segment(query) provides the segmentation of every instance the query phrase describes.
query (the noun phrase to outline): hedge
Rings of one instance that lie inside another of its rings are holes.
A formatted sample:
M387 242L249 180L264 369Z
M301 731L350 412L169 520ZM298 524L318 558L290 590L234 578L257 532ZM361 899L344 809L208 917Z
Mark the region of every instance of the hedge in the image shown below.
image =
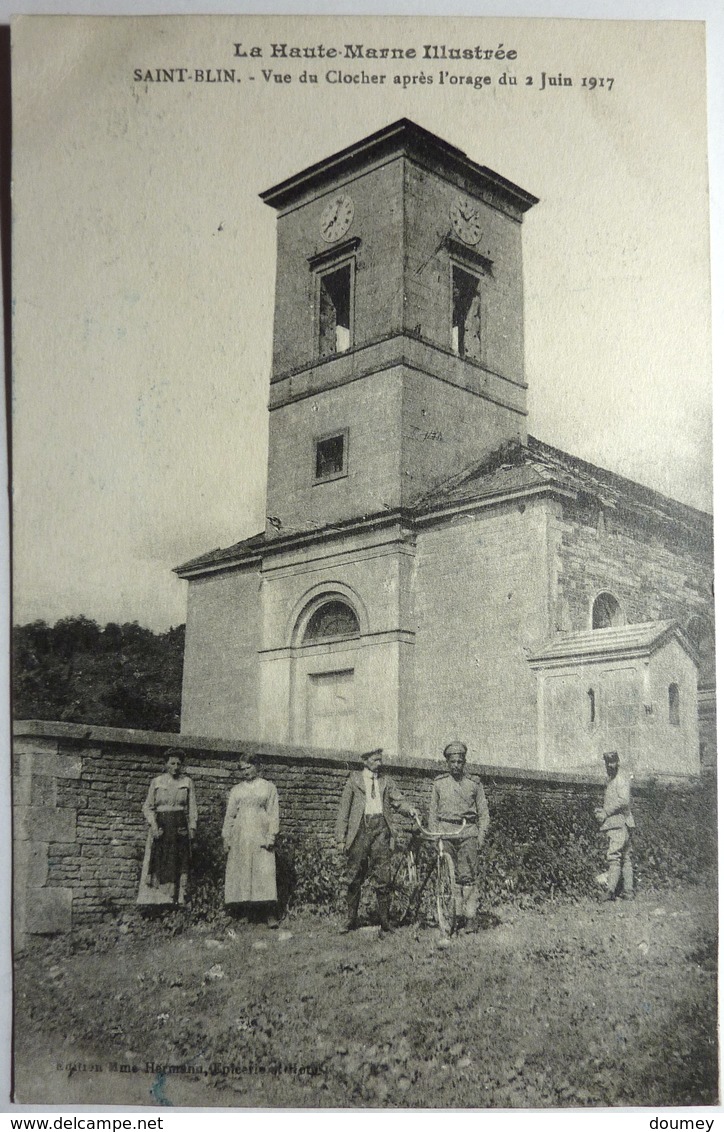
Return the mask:
M528 789L496 790L494 783L489 789L491 825L480 860L482 907L490 909L509 903L529 905L552 899L585 899L597 892L596 876L604 870L606 842L592 813L597 800L589 793L564 790L535 795ZM684 789L651 782L634 797L634 857L636 885L643 891L688 883L715 884L717 853L716 818L716 791L713 783L706 782ZM343 893L343 861L317 834L282 834L277 843L277 878L281 906L287 914L303 909L325 914L341 909ZM202 826L194 856L189 909L184 914L194 920L211 918L223 911L224 857L217 839L205 833ZM396 862L409 839L409 833L402 827L396 831Z

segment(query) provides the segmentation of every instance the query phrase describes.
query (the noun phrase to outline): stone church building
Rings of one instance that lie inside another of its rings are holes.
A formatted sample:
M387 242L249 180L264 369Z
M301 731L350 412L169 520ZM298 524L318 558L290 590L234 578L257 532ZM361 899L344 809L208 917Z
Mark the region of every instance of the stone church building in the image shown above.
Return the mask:
M611 747L638 773L692 774L713 757L713 578L711 517L527 435L521 226L536 197L405 118L283 181L261 195L278 216L278 252L270 403L267 526L261 534L189 561L176 572L189 583L181 731L187 734L346 749L384 748L390 757L438 756L453 736L466 740L473 761L495 767L589 771Z

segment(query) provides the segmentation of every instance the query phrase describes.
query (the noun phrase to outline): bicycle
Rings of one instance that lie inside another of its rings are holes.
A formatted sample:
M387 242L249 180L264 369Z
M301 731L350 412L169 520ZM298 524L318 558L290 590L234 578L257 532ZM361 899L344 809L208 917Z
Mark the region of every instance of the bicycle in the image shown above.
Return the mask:
M404 855L393 874L391 886L391 913L399 927L417 918L428 883L434 874L435 911L438 924L444 936L452 935L455 929L455 897L457 888L453 858L445 847L445 842L460 838L466 823L464 818L459 831L448 833L433 832L424 828L416 816L417 828L413 829ZM435 843L435 853L426 852L425 847Z

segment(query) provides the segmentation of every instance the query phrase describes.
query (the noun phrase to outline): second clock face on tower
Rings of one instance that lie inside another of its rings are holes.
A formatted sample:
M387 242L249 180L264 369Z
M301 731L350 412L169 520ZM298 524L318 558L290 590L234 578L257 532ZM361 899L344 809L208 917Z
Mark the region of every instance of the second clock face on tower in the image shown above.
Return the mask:
M478 243L482 234L482 227L479 209L461 197L451 205L450 212L450 217L453 229L457 236L466 244L473 245Z
M339 239L348 231L354 216L354 205L351 197L347 194L338 194L329 201L325 207L320 218L320 229L323 239L328 242L333 242Z

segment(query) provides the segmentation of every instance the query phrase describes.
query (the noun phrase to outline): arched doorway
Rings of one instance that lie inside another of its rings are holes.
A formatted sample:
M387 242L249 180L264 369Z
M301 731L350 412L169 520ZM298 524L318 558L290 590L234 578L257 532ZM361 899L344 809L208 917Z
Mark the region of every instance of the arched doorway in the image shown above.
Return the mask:
M319 748L352 749L357 746L356 660L356 644L361 636L360 619L349 598L338 593L324 593L313 600L303 611L297 622L292 643L295 668L295 728L297 741Z

